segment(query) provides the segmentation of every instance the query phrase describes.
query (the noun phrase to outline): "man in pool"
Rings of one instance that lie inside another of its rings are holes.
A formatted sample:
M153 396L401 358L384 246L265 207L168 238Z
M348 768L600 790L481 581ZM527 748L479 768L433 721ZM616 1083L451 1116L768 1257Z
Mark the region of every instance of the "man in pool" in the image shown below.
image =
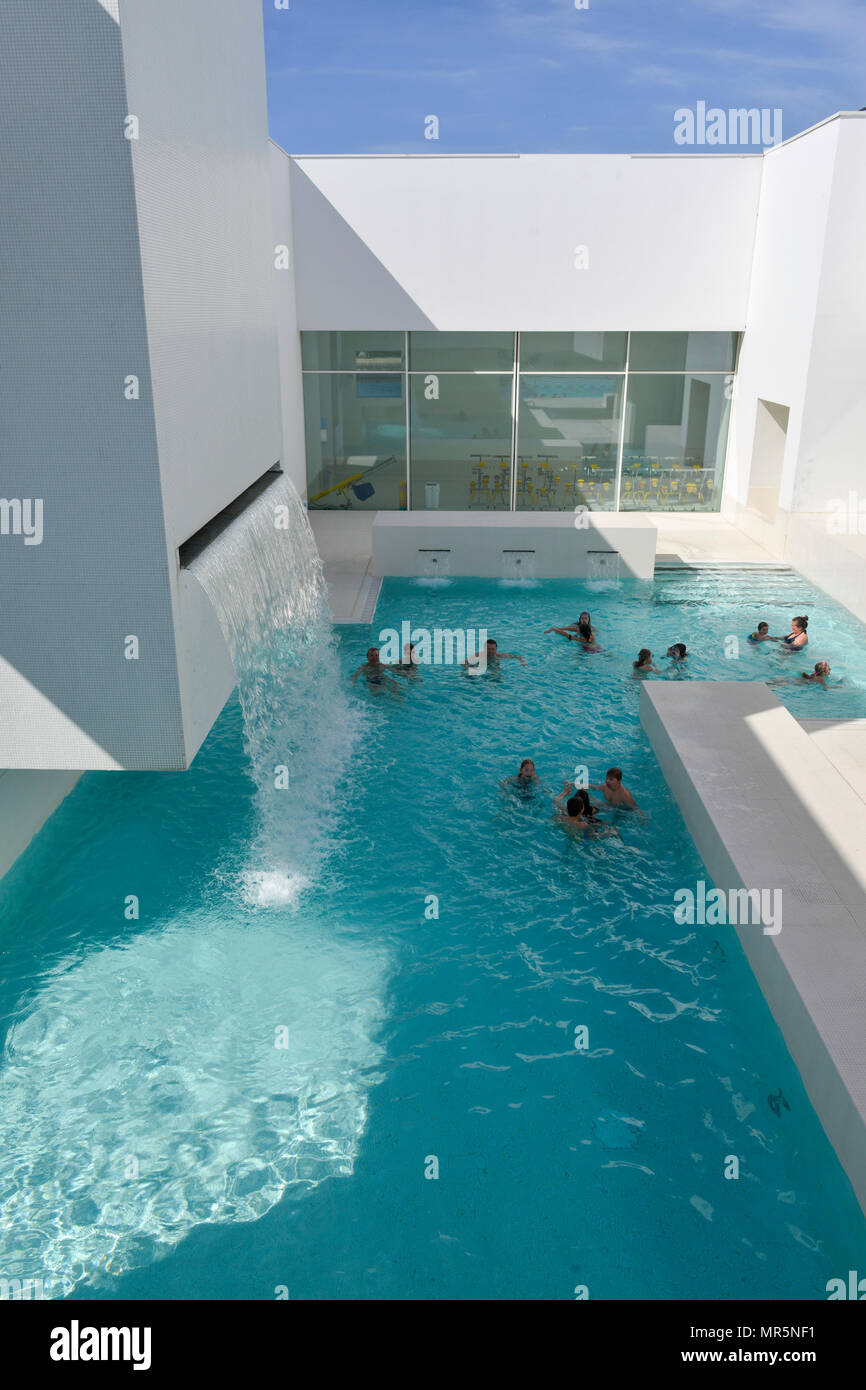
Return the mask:
M379 692L386 688L390 688L396 691L400 689L396 681L388 674L389 668L380 661L379 649L374 646L367 650L365 663L358 667L351 677L351 681L354 685L359 675L363 675L370 689Z
M483 674L486 669L496 669L502 659L515 659L525 666L526 662L523 657L517 654L500 651L497 642L493 639L488 639L483 650L476 652L463 663L463 667L473 674Z
M591 784L589 789L603 792L605 801L612 806L637 809L637 804L632 794L622 783L622 770L617 767L608 768L604 784Z

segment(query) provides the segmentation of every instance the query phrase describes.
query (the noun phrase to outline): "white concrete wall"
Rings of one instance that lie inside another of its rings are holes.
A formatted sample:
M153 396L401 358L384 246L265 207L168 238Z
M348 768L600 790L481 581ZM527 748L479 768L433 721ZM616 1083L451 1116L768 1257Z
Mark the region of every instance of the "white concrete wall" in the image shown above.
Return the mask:
M273 254L262 16L260 0L121 0L120 10L128 107L140 119L141 138L131 142L151 369L168 546L177 547L277 461L282 453L276 326L272 276Z
M80 778L78 772L27 771L8 770L0 772L0 879L4 875Z
M45 532L41 545L25 546L20 536L0 536L0 765L9 768L182 767L184 757L155 424L151 392L131 145L123 136L127 105L121 32L116 21L97 0L70 6L59 0L6 0L0 56L0 425L3 497L43 499ZM124 377L131 372L141 377L140 400L124 400ZM141 660L125 660L123 639L132 633L140 640Z
M584 330L735 330L745 325L762 164L760 155L670 156L527 155L494 157L303 157L292 161L292 195L297 269L298 319L301 329ZM576 270L574 250L579 244L588 247L589 269Z
M307 480L304 427L304 412L300 346L296 302L294 237L292 223L290 176L290 158L279 146L270 142L270 162L273 214L274 246L288 248L289 262L287 268L273 268L273 286L278 328L283 435L282 452L282 469L291 479L302 499L306 496Z
M791 509L798 512L825 512L833 499L846 499L850 488L866 499L866 272L864 268L864 241L866 237L866 114L842 118L833 123L836 141L815 315L799 459L791 497Z
M27 548L20 537L0 537L0 582L16 601L0 605L0 765L12 768L181 768L190 762L234 682L220 632L179 573L177 547L282 458L283 446L274 283L274 234L265 94L263 29L260 0L83 0L78 4L8 0L0 78L1 295L0 420L4 460L3 495L44 501L44 543ZM125 638L139 638L139 660L125 660ZM139 398L124 398L128 377L139 378ZM129 115L138 120L138 139L124 138Z

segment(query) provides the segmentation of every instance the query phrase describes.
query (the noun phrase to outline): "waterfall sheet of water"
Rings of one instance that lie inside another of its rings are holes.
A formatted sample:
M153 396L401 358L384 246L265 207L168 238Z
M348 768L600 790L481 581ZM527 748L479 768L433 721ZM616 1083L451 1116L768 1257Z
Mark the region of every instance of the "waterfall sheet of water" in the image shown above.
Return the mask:
M315 875L329 847L334 793L359 732L359 716L342 685L321 563L306 513L291 480L282 475L189 564L189 571L205 589L222 626L234 666L243 716L245 744L255 784L260 829L244 879L245 894L253 904L292 903Z

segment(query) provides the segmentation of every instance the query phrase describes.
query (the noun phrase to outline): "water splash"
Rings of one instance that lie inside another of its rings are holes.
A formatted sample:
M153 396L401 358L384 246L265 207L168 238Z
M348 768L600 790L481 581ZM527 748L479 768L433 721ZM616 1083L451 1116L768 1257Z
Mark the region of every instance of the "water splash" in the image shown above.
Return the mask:
M62 961L49 972L27 1015L8 1034L0 1083L0 1269L4 1278L42 1278L46 1297L62 1297L83 1280L96 1284L165 1256L196 1225L255 1221L288 1193L296 1198L328 1176L351 1173L366 1119L367 1099L382 1053L374 1038L383 1017L385 953L335 933L332 923L252 911L246 921L203 910L77 960ZM277 1047L277 1028L286 1028L288 1047Z
M224 631L235 670L243 716L245 745L256 787L259 834L251 849L243 884L248 901L261 905L293 905L314 877L331 844L333 797L359 733L361 716L350 700L341 678L321 562L305 510L290 479L280 474L268 489L191 562L188 569L206 591Z

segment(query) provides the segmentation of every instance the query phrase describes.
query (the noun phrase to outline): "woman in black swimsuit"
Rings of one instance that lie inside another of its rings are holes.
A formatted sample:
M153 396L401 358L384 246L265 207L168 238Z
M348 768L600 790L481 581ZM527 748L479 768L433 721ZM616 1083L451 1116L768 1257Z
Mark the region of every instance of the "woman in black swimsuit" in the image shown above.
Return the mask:
M778 641L788 650L799 650L807 646L808 640L806 629L808 625L808 616L793 617L791 631L788 636L771 638L770 640Z

